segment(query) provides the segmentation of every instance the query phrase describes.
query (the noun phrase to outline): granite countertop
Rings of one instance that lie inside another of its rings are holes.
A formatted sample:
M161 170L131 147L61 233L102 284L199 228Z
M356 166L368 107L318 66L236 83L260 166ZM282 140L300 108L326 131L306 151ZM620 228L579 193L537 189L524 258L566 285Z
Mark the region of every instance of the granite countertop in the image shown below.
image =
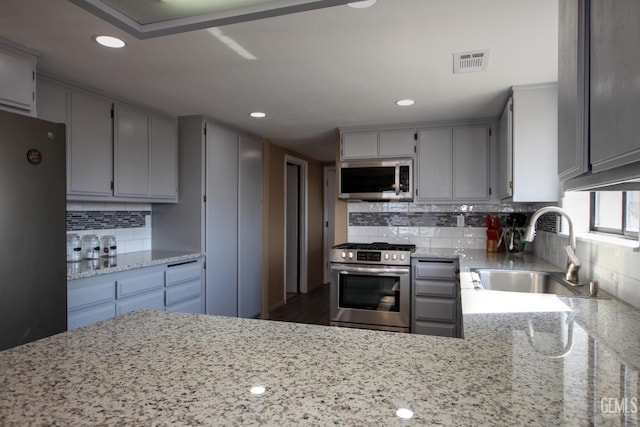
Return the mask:
M138 311L0 352L0 425L336 425L609 425L638 425L640 353L640 311L615 299L561 298L564 309L540 312L464 312L464 339L417 335L259 320L154 311ZM395 414L400 407L412 410L413 418L405 421ZM509 259L485 259L485 266L510 265ZM488 291L463 288L463 305L475 294ZM264 394L251 394L251 388L264 387ZM480 261L466 252L469 262ZM533 258L526 266L541 264Z
M98 275L111 273L156 265L160 264L185 261L198 258L204 255L203 253L182 251L158 251L152 250L120 254L115 257L102 257L96 260L83 260L79 262L67 262L67 280L81 279Z

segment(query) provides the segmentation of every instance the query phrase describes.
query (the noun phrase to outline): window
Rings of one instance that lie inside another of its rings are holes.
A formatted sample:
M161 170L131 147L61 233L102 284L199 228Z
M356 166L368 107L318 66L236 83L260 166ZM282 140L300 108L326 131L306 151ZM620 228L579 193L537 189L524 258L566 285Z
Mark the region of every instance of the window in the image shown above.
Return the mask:
M637 238L640 228L640 191L611 192L608 191L604 192L591 192L591 208L590 229L593 231L626 236Z

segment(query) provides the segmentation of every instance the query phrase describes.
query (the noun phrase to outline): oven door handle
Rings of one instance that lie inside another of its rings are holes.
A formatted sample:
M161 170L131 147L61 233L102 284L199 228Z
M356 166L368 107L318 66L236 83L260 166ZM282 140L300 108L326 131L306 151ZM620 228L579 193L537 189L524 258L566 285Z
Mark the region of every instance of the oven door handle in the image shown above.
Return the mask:
M359 273L364 273L380 275L391 274L410 274L410 268L386 267L372 267L354 266L342 264L331 264L331 270L342 274Z

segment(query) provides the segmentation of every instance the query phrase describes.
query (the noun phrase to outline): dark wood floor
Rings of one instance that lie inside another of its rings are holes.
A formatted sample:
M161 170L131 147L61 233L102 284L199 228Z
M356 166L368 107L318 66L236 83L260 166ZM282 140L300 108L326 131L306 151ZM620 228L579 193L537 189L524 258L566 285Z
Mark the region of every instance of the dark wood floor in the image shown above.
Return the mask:
M329 285L325 284L305 294L295 294L288 298L286 304L270 313L270 320L287 321L301 323L325 325L329 325Z

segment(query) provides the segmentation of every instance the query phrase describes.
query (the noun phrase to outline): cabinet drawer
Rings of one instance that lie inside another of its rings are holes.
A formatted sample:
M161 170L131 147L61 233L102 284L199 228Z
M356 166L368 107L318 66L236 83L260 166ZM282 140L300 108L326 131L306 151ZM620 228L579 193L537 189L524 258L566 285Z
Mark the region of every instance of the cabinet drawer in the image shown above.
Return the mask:
M178 284L173 286L166 289L166 304L169 305L191 298L200 296L202 291L202 283L199 277L198 279L190 282Z
M456 322L456 299L423 298L415 297L415 309L414 316L416 320L429 320L447 322Z
M426 280L414 280L415 290L415 295L436 296L454 298L456 295L457 282L449 282Z
M456 337L456 324L445 324L425 322L415 322L413 333L418 334L430 335L452 337Z
M431 261L423 261L421 260L414 263L414 278L419 278L448 279L455 278L457 273L457 268L455 262Z
M168 267L166 273L166 285L169 286L179 283L188 281L192 281L196 279L200 280L201 276L201 264L196 262L191 264L172 267Z
M77 311L68 315L68 330L74 329L93 323L110 318L115 316L116 312L115 302L112 302Z
M140 309L145 309L164 310L164 290L157 291L154 291L122 300L117 301L116 306L116 314L119 315L132 311Z
M164 287L164 272L160 271L155 273L137 276L120 280L117 281L117 297L118 299L140 293L151 289Z
M172 312L195 313L203 313L202 306L202 301L201 297L194 298L184 301L166 307L166 311Z
M68 290L68 312L79 308L96 304L109 302L115 300L115 281L108 281L110 282L101 283L93 285L89 285Z

